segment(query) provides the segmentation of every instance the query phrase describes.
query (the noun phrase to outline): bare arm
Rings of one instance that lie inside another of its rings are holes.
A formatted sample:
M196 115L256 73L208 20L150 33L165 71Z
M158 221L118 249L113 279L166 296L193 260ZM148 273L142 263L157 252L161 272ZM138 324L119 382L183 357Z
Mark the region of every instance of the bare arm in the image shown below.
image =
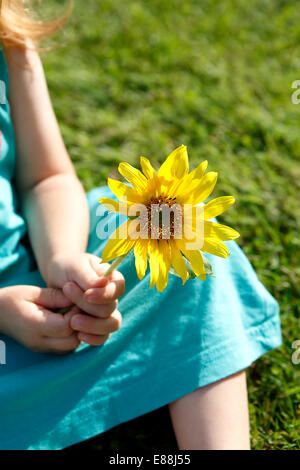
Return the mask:
M86 252L89 228L89 212L84 191L76 175L62 140L50 101L43 70L38 54L33 50L11 50L6 56L8 64L10 83L9 99L11 107L16 139L17 157L16 180L32 246L42 275L48 285L58 289L40 289L34 286L16 286L0 290L0 310L10 314L0 321L0 329L32 349L47 352L66 352L75 349L81 340L93 345L102 345L109 337L110 333L117 330L121 323L121 316L117 309L117 300L124 291L124 279L120 273L114 272L110 280L100 275L108 268L99 264L99 258ZM66 307L75 304L67 315L61 315L51 312L52 308ZM93 294L93 300L85 294Z
M84 191L76 175L60 134L58 126L50 100L42 66L38 54L32 50L23 51L15 49L6 53L10 83L9 98L16 138L17 154L16 183L21 196L22 209L28 224L28 230L32 246L41 272L47 282L47 268L52 259L61 253L84 252L87 244L89 221L89 214Z

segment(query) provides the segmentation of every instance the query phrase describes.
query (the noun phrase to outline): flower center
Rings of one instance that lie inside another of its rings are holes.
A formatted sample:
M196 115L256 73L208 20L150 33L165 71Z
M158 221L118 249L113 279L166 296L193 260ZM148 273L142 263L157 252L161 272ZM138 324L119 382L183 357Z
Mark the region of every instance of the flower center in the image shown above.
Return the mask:
M182 210L180 204L177 202L175 196L174 198L163 196L156 197L152 197L146 205L146 212L140 216L140 230L142 238L163 239L168 239L181 238L182 220Z

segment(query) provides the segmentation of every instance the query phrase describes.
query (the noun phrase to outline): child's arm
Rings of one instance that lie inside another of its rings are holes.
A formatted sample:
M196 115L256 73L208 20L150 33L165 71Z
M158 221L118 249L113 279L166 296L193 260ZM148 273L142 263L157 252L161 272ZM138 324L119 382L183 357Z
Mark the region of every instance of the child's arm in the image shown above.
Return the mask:
M93 255L85 253L87 244L89 229L89 212L84 191L76 175L62 140L50 101L43 70L38 54L33 50L22 51L13 49L7 55L10 83L9 95L15 132L17 151L16 180L32 246L42 275L49 286L64 289L65 295L84 312L90 315L76 315L72 317L71 326L78 331L79 339L95 345L102 344L108 332L117 330L121 323L121 316L117 309L117 299L124 293L124 279L120 273L114 272L110 279L99 278L106 267L99 265L99 259Z
M19 50L12 50L7 55L10 85L9 97L16 138L17 156L16 181L21 197L23 211L27 220L30 239L41 273L47 282L47 269L53 257L61 253L84 252L87 244L89 225L89 213L85 195L82 187L76 175L62 140L50 101L43 70L38 54L32 50L23 51Z

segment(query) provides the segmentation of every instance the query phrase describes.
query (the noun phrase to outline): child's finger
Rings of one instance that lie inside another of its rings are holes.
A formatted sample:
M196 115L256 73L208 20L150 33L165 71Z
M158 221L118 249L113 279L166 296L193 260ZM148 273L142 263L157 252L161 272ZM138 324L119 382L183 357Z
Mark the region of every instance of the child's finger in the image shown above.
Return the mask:
M94 316L102 318L106 318L115 310L117 306L117 302L116 300L109 302L104 303L100 305L98 304L93 304L86 302L82 289L74 282L69 282L64 285L63 290L70 300L75 304L84 312Z
M68 325L70 325L70 322L72 318L74 315L82 313L82 312L78 306L77 305L73 305L73 306L65 315L64 313L64 317Z
M110 281L119 282L123 282L125 286L125 282L123 274L119 271L118 270L114 270L108 277L108 278Z
M84 292L84 299L89 303L93 304L97 304L108 303L120 297L124 294L125 286L124 280L122 275L122 277L112 280L108 285L103 288L90 288Z
M96 335L83 333L79 332L81 333L78 333L78 339L81 341L83 341L93 346L98 346L102 345L106 342L110 335Z
M58 354L62 354L74 351L79 345L80 341L76 332L75 331L72 335L66 338L52 338L48 337L44 338L44 343L49 350L49 352L55 353Z
M71 335L73 331L70 325L70 320L66 319L64 315L58 313L54 313L42 307L38 307L39 311L36 320L39 324L39 328L40 334L46 337L61 338L65 338ZM74 315L79 312L74 311Z
M81 289L85 290L89 288L90 286L94 286L103 287L107 285L109 281L106 277L100 277L95 271L90 262L90 258L86 258L84 263L82 263L74 269L74 270L71 274L74 281L79 285Z
M99 335L103 335L111 333L116 331L120 328L122 321L122 317L119 311L115 310L109 318L106 319L93 317L88 315L76 315L72 318L71 323L72 328L81 332L90 334Z
M89 260L92 267L96 273L99 277L103 276L110 266L108 263L102 263L100 258L95 255L92 255L91 253Z
M72 302L64 295L61 289L51 288L43 288L37 287L32 289L30 298L28 300L49 309L53 308L63 308L71 306Z

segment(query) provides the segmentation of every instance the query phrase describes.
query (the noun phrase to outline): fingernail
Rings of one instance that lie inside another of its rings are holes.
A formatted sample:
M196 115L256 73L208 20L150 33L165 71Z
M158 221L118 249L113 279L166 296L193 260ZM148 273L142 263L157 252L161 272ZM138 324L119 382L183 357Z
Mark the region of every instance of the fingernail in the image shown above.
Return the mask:
M99 297L96 295L89 295L85 296L86 301L89 303L97 303L97 301Z
M76 316L72 318L71 322L72 326L76 328L80 328L81 327L83 323L82 319L78 316Z
M91 303L99 301L98 300L101 296L104 291L104 288L98 287L100 288L91 288L86 291L84 296L87 302L91 302Z
M67 295L72 293L73 287L72 283L66 283L63 287L63 292L67 294Z

